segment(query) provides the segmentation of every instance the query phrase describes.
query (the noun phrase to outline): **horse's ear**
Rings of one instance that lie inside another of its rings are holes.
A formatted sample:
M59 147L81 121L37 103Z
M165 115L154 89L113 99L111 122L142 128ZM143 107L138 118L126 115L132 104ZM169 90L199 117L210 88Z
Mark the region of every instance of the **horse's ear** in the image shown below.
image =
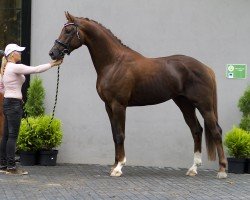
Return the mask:
M72 15L67 11L66 10L65 15L66 17L69 22L74 22L74 18L76 18Z

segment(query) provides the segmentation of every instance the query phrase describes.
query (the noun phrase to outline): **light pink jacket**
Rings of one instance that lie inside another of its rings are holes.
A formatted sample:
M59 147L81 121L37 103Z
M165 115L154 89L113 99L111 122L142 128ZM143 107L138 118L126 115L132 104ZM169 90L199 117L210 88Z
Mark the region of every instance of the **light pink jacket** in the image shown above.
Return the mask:
M37 66L36 67L28 66L21 64L17 64L9 62L8 62L5 68L3 77L1 78L0 85L0 92L3 93L5 98L15 98L22 99L22 94L21 89L23 84L25 80L25 76L23 75L38 73L43 72L51 68L51 64L50 63Z

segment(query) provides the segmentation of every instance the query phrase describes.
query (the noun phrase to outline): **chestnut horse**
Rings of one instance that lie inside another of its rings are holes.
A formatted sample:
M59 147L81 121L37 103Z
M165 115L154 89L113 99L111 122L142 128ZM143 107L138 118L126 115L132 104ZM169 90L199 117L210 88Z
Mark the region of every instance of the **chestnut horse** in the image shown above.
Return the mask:
M194 141L194 162L192 167L188 170L187 175L192 176L197 175L197 168L201 163L201 154L202 128L196 116L195 110L198 109L204 119L204 123L208 157L211 161L216 159L216 148L218 153L219 163L219 171L217 175L218 178L226 178L226 161L222 144L222 131L218 123L217 108L217 100L215 74L211 69L202 63L195 59L184 55L176 55L158 58L147 58L135 51L122 44L120 40L101 24L87 18L83 18L75 17L67 12L65 14L68 21L64 26L59 37L52 48L49 53L52 59L62 59L65 54L69 54L74 50L86 44L90 54L97 73L97 81L96 85L97 91L100 97L104 102L110 120L115 148L115 162L111 169L110 176L119 176L123 173L121 170L126 161L124 146L126 108L129 106L141 106L158 104L166 101L172 99L180 109L183 114L185 121L190 128Z

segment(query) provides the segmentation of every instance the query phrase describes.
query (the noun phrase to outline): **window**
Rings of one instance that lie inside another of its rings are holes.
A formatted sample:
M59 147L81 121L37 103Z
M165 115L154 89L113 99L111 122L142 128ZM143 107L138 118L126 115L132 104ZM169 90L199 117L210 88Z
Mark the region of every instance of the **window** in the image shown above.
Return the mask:
M31 13L31 0L1 0L0 3L0 49L4 50L5 46L10 43L15 43L21 46L25 46L26 48L22 55L22 63L27 64L25 65L30 65L30 47ZM22 89L24 100L26 99L26 94L29 83L29 76L26 76L26 81L24 84Z
M5 46L9 43L16 43L20 45L21 45L21 26L22 22L21 13L21 9L22 1L20 0L1 0L0 5L0 28L1 26L0 33L0 48L4 50Z

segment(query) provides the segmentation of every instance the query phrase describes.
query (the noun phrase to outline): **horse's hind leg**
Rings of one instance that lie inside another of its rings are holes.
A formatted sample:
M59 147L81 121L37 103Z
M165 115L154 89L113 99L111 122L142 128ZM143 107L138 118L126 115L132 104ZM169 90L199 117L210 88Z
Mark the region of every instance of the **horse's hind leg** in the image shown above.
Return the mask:
M210 144L212 143L212 141L215 145L214 149L215 148L217 148L218 155L219 159L219 171L217 175L218 178L226 178L227 176L226 171L225 173L227 163L225 157L222 142L222 130L217 121L217 118L213 109L204 109L204 107L200 107L199 109L203 117L205 122L205 126L206 140L210 140ZM215 154L216 152L216 150L214 150L210 149L210 152L215 152L210 154ZM213 159L211 160L215 160L215 155L210 155L210 157ZM210 147L207 144L208 148L213 148L211 144Z
M194 159L193 164L187 172L186 175L193 176L195 176L197 173L197 167L201 165L202 162L201 157L201 150L202 136L202 132L203 130L196 116L195 112L195 108L193 104L186 98L182 96L179 96L174 99L173 99L177 106L179 107L183 114L185 121L189 127L191 131L194 141Z
M125 134L125 123L126 107L123 106L118 103L113 103L110 105L106 105L106 110L108 114L110 121L112 130L113 138L115 145L115 162L111 169L110 175L113 176L121 176L122 174L121 168L125 165L126 161L124 146Z

